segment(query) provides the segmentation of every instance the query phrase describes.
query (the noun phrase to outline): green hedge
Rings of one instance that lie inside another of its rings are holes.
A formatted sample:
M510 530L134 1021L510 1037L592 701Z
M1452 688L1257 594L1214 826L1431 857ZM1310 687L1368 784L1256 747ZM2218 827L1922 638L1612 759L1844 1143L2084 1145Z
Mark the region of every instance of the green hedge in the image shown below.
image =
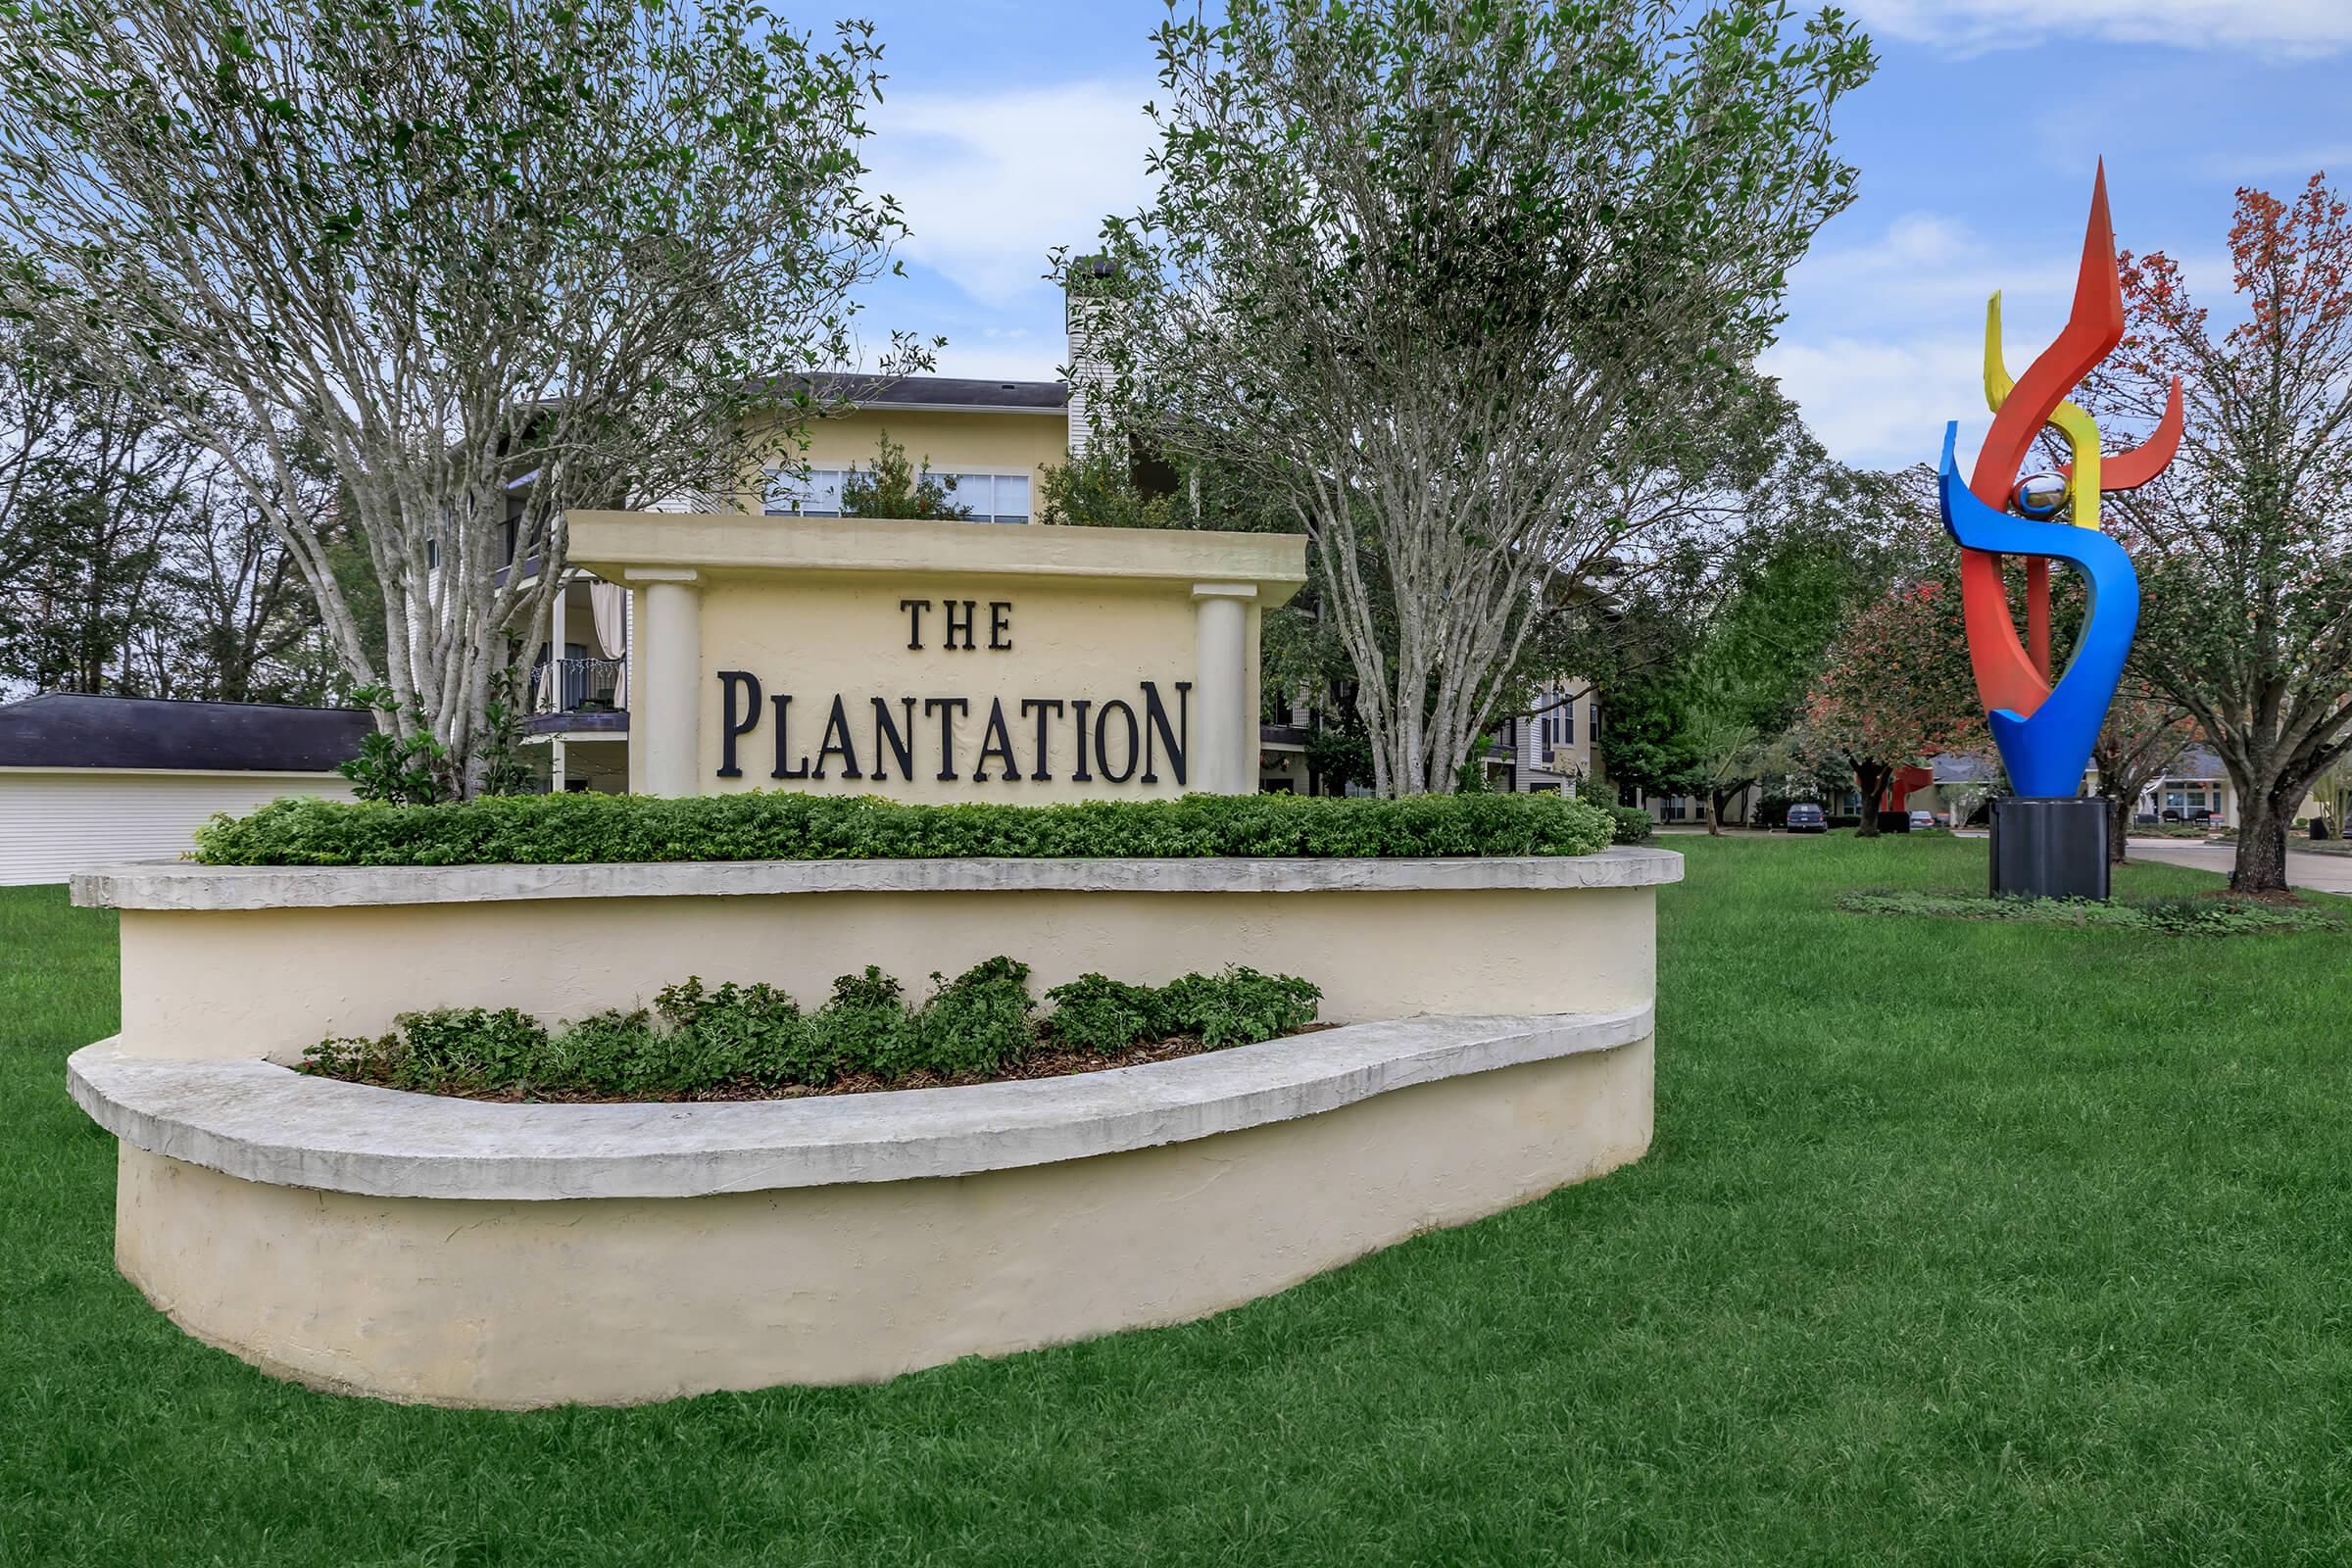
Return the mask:
M1620 845L1641 844L1652 838L1655 825L1654 820L1645 808L1629 806L1609 806L1602 808L1610 815L1613 825L1612 842Z
M899 980L874 966L836 979L829 1000L808 1013L786 992L763 983L707 988L698 976L659 991L651 1009L607 1010L555 1029L516 1009L446 1008L401 1014L393 1030L377 1038L328 1038L305 1052L300 1071L424 1093L651 1100L770 1093L866 1078L883 1084L994 1078L1020 1067L1043 1044L1102 1057L1168 1039L1193 1039L1211 1050L1270 1040L1314 1022L1321 992L1307 980L1236 966L1217 974L1190 973L1163 987L1125 985L1093 973L1046 993L1055 1009L1040 1023L1027 964L997 956L950 981L935 973L930 996L913 1003Z
M1354 799L1270 795L1047 806L897 804L876 798L754 792L675 799L588 793L490 798L434 806L283 799L241 818L218 817L197 832L195 859L217 865L418 865L996 857L1019 858L1257 857L1356 858L1584 855L1607 846L1620 826L1602 808L1549 794Z

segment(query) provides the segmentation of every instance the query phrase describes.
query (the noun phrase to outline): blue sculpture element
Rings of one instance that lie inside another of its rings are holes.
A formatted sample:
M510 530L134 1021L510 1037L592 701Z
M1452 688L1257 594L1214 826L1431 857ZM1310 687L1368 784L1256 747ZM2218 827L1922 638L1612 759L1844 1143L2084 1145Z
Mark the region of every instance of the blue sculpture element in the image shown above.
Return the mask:
M1956 470L1957 421L1947 426L1939 482L1941 519L1961 547L1997 556L2043 557L2068 563L2085 582L2088 612L2077 650L2045 700L2028 716L2003 707L1987 713L1991 731L2016 792L2025 797L2069 798L2077 794L2135 633L2140 602L2136 576L2128 555L2116 541L2098 529L2021 519L1987 506L1971 492Z

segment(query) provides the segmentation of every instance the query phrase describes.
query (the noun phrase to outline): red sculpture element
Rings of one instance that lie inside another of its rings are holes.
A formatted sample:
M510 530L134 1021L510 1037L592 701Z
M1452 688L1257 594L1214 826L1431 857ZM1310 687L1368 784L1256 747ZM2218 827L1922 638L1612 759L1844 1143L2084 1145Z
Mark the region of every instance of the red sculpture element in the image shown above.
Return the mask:
M1988 507L2004 510L2033 443L2070 390L2121 341L2125 323L2102 159L2099 166L2073 308L2068 324L2020 378L1996 416L1971 476L1970 491ZM1962 591L1972 663L1984 707L2029 716L2049 694L2047 561L2029 560L2029 630L2034 654L2021 644L2009 611L1998 555L1963 551Z
M2176 455L2184 430L2181 379L2176 375L2171 384L2166 411L2149 438L2136 449L2103 458L2101 488L2108 490L2131 490L2150 482L2167 467ZM2071 482L2074 466L2063 463L2059 469Z

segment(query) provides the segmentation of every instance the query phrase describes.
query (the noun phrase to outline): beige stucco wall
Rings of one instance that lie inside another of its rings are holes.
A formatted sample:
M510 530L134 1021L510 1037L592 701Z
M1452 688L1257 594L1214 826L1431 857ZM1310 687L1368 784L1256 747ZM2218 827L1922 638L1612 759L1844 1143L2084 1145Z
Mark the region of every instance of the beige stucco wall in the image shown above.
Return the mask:
M1651 1045L1644 1041L1393 1091L1324 1114L1162 1147L961 1177L672 1200L387 1200L250 1183L124 1146L120 1160L117 1257L122 1272L186 1330L281 1376L397 1398L503 1406L647 1400L712 1390L870 1381L971 1353L1000 1354L1124 1328L1189 1320L1257 1298L1419 1231L1468 1221L1639 1157L1652 1135Z
M661 986L686 977L777 983L812 1007L828 996L832 979L879 960L919 995L934 969L951 975L1000 953L1031 964L1039 992L1092 970L1147 984L1238 961L1309 978L1323 988L1325 1019L1351 1022L1434 1014L1564 1013L1648 1003L1655 991L1653 887L1396 892L856 892L657 898L568 898L505 902L220 910L122 909L122 1041L127 1052L156 1056L293 1058L323 1036L381 1033L400 1011L446 1005L514 1006L551 1020L646 1004Z
M936 474L959 471L1025 472L1031 474L1033 517L1043 513L1044 468L1067 462L1067 421L1063 414L1023 414L869 408L809 423L781 454L796 454L811 467L872 469L883 434L905 448L909 463L919 468L926 460ZM760 511L764 492L749 489L736 502L749 511Z

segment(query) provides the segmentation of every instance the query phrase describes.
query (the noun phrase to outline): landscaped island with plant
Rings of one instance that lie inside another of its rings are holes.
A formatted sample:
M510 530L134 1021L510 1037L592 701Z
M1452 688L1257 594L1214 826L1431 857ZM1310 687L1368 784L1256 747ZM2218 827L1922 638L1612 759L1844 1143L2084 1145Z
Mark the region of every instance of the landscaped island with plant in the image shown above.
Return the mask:
M1648 836L1647 813L1545 794L1348 799L1272 795L1028 806L986 804L928 805L779 792L674 798L582 794L482 798L431 807L285 798L243 817L219 816L197 833L195 859L214 865L425 865L940 858L1366 858L1579 856Z
M705 986L699 976L661 989L651 1009L608 1009L555 1030L517 1008L447 1008L404 1014L393 1031L376 1038L329 1038L305 1053L301 1070L315 1075L442 1095L520 1101L768 1099L817 1093L926 1087L1096 1070L1270 1040L1313 1023L1321 992L1307 980L1236 966L1216 974L1189 973L1161 987L1127 984L1093 972L1045 993L1054 1009L1040 1021L1027 964L997 956L950 981L934 973L932 995L910 1007L900 980L873 966L835 981L830 999L812 1013L768 984Z

